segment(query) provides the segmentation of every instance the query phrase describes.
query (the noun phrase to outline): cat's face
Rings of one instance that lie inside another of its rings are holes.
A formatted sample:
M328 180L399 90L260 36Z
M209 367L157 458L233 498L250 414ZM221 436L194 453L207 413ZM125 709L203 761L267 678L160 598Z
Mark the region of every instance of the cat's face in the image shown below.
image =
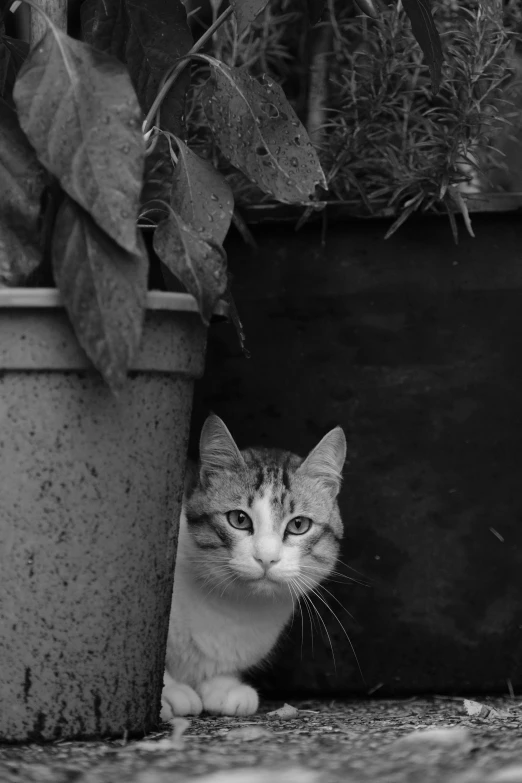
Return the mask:
M279 594L295 597L312 589L329 575L335 564L343 531L337 500L346 449L344 434L340 428L333 429L304 460L288 452L263 449L250 449L240 452L222 421L211 415L202 430L199 471L185 504L194 570L210 590L238 592L275 597Z

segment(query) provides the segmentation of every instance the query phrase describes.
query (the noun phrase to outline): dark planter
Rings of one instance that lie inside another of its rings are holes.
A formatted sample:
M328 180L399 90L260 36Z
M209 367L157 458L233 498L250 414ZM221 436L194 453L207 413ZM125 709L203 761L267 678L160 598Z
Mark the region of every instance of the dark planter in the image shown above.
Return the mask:
M325 594L353 641L365 679L359 674L351 647L334 617L316 600L333 642L336 667L327 641L316 625L312 652L310 624L305 611L303 650L301 654L301 621L296 620L269 673L257 677L269 692L334 695L374 692L383 695L429 692L504 692L522 687L522 225L517 216L474 217L475 241L463 235L460 247L453 246L447 219L429 218L409 223L389 241L382 240L389 222L348 222L328 228L326 247L321 247L319 231L314 226L296 234L289 228L264 226L255 233L261 249L257 255L238 242L229 247L237 300L253 358L243 359L230 326L217 325L210 339L206 374L197 391L194 434L210 408L224 418L240 445L274 445L305 453L329 428L341 423L348 436L350 452L341 503L346 529L342 560L360 573L341 567L348 577L368 579L369 588L350 581L326 585L354 619Z

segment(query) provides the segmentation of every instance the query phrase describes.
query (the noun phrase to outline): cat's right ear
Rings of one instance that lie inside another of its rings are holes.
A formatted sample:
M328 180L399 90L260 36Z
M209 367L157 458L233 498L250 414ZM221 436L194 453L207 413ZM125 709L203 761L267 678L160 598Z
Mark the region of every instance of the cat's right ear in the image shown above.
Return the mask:
M244 460L232 436L223 421L216 414L210 414L206 420L201 431L200 442L200 480L204 481L210 474L222 470L236 470L245 466Z

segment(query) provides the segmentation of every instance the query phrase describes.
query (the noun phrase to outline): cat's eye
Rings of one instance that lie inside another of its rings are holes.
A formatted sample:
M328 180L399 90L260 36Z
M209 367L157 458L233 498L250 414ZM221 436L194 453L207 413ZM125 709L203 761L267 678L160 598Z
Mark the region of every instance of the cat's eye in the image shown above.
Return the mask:
M241 530L252 530L253 526L252 522L249 516L244 512L240 510L234 510L227 512L226 516L229 523L232 527Z
M299 516L294 518L287 524L286 529L286 533L294 535L302 535L309 531L312 525L312 520L309 518L303 516Z

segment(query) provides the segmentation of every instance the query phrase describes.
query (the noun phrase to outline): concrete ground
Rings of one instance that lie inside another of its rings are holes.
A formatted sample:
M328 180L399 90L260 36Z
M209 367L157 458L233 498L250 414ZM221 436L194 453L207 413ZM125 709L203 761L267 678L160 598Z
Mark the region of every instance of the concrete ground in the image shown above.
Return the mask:
M257 715L250 718L221 718L175 719L173 727L142 740L93 742L59 742L47 745L0 746L0 783L180 783L185 780L209 783L381 783L522 783L522 699L481 699L480 703L447 697L434 697L429 699L295 702L281 711L282 704L265 704Z

